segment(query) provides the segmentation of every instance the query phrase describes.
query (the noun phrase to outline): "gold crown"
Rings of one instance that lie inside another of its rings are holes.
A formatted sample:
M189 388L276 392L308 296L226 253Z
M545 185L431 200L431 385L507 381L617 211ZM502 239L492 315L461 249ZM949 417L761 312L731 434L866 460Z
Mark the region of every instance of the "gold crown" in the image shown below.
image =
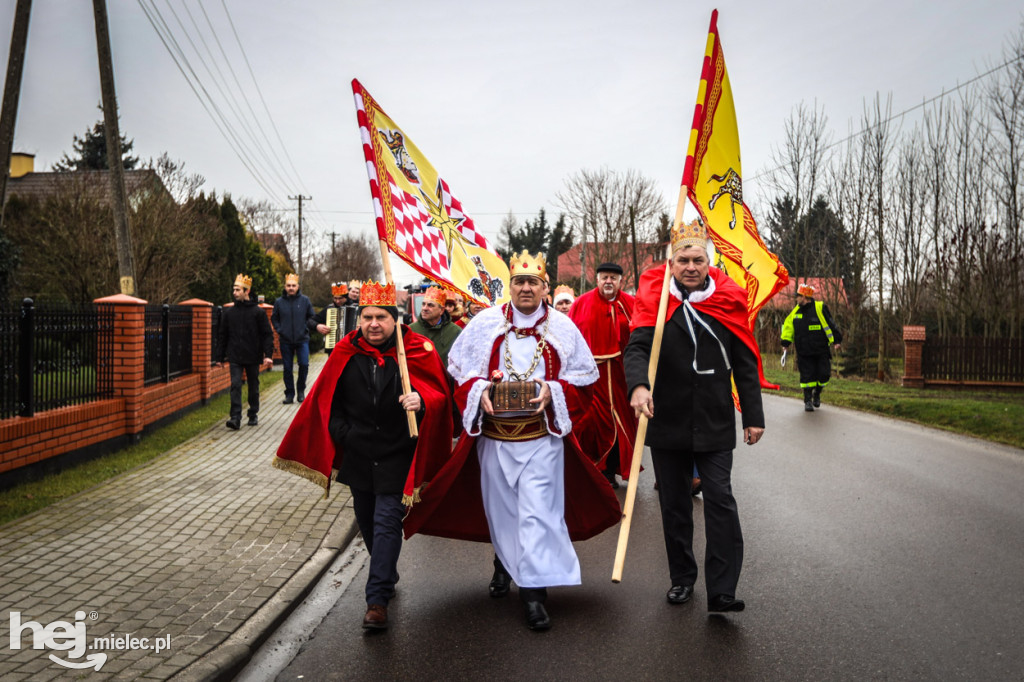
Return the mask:
M554 297L557 299L559 295L563 294L567 294L574 299L575 295L574 291L572 287L567 285L560 285L555 288L554 293Z
M444 307L447 299L446 291L438 287L431 287L426 289L424 293L425 301L429 301L433 302L441 307Z
M672 252L688 246L698 246L707 249L707 235L706 228L696 219L687 224L682 224L672 229L671 238Z
M299 279L298 275L294 273L290 273L285 276L285 283L287 284L292 283L299 284Z
M815 288L811 285L805 283L799 285L797 291L797 295L805 296L809 298L813 298L816 292Z
M348 288L346 284L342 282L337 282L331 284L331 290L332 296L336 297L340 297L346 295L348 291Z
M348 289L360 289L361 285L361 284L360 280L354 279L355 280L351 280L348 284Z
M531 255L525 248L520 254L513 253L510 262L510 279L514 277L526 275L538 277L543 281L547 281L546 262L543 254L539 253L535 255Z
M240 273L236 277L234 284L236 286L240 286L245 289L250 289L252 285L252 278Z
M360 290L359 306L391 307L396 306L396 291L394 283L385 284L371 281L367 281L361 285Z

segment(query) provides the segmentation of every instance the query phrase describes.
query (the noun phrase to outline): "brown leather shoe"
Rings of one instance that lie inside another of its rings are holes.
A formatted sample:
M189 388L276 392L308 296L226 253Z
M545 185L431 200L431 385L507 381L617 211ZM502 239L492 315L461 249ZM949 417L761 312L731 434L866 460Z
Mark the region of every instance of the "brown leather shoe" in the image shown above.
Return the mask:
M388 627L387 607L382 605L372 604L368 606L362 625L364 629L369 629L382 630Z

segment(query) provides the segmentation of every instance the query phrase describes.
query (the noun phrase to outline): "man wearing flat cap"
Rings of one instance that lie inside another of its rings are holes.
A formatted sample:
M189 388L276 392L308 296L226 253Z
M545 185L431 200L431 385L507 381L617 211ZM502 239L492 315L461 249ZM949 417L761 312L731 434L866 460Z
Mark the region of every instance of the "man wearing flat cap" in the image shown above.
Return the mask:
M708 612L741 612L746 604L735 596L743 558L743 542L737 506L732 490L731 473L736 437L735 411L732 392L734 381L742 413L744 442L751 446L760 440L765 426L760 390L759 348L747 325L746 293L727 274L710 265L705 227L696 221L672 229L668 306L652 395L648 374L660 298L665 277L665 266L650 269L641 276L630 340L624 355L632 408L649 419L646 436L656 476L671 583L665 598L671 604L684 604L692 599L699 569L693 551L692 473L695 462L702 480L706 546L704 566Z
M623 270L617 263L605 262L596 268L597 286L579 297L573 304L569 315L579 328L593 355L600 371L600 377L595 386L595 395L586 419L586 425L578 437L582 450L596 462L614 488L618 487L616 474L626 480L629 476L637 428L637 422L626 392L626 381L622 354L628 342L634 306L634 297L621 291Z

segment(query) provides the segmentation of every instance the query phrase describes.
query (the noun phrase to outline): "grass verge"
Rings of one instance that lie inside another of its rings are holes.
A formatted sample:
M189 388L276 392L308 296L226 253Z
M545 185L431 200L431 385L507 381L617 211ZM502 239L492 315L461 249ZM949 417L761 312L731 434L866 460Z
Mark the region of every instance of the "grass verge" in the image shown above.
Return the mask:
M144 436L140 443L53 474L47 474L0 492L0 525L29 514L148 462L213 426L226 420L230 407L229 393L225 392L203 406ZM268 388L283 378L281 371L260 373L261 396L265 395Z
M1024 423L1024 393L1012 391L960 389L934 390L905 388L894 384L847 378L832 378L823 394L823 401L828 404L842 406L908 421L1017 447L1024 448L1024 434L1019 426ZM767 380L781 385L781 395L802 398L798 374L789 364L785 370L779 367L779 355L765 355L762 359ZM796 362L794 358L789 358L788 363Z

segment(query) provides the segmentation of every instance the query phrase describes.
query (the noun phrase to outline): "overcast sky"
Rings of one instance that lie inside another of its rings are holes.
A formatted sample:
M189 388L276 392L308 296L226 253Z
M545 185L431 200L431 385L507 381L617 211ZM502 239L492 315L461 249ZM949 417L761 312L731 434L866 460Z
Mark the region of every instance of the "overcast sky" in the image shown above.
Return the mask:
M837 138L858 127L866 99L891 94L894 113L908 109L1003 62L1003 46L1022 27L1020 0L867 1L839 3L726 1L716 5L678 0L361 1L331 0L107 0L122 129L143 159L167 153L207 179L206 189L271 201L282 208L293 208L288 195L313 196L305 211L315 232L372 233L372 206L349 84L357 77L437 168L484 233L493 238L509 210L526 220L540 208L558 214L556 195L569 175L583 168L636 169L663 187L668 212L674 211L712 8L719 8L719 28L737 108L747 194L758 192L751 178L767 167L793 108L802 102L823 107ZM36 154L36 170L47 170L102 113L91 4L86 0L34 0L14 150ZM247 164L201 104L142 9L166 22L205 87L249 150ZM8 56L15 0L0 1L0 55ZM230 104L219 92L220 73L233 92L238 105ZM411 271L397 269L399 282L412 281ZM908 127L921 116L918 109L903 124ZM231 111L235 107L247 121L240 124Z

